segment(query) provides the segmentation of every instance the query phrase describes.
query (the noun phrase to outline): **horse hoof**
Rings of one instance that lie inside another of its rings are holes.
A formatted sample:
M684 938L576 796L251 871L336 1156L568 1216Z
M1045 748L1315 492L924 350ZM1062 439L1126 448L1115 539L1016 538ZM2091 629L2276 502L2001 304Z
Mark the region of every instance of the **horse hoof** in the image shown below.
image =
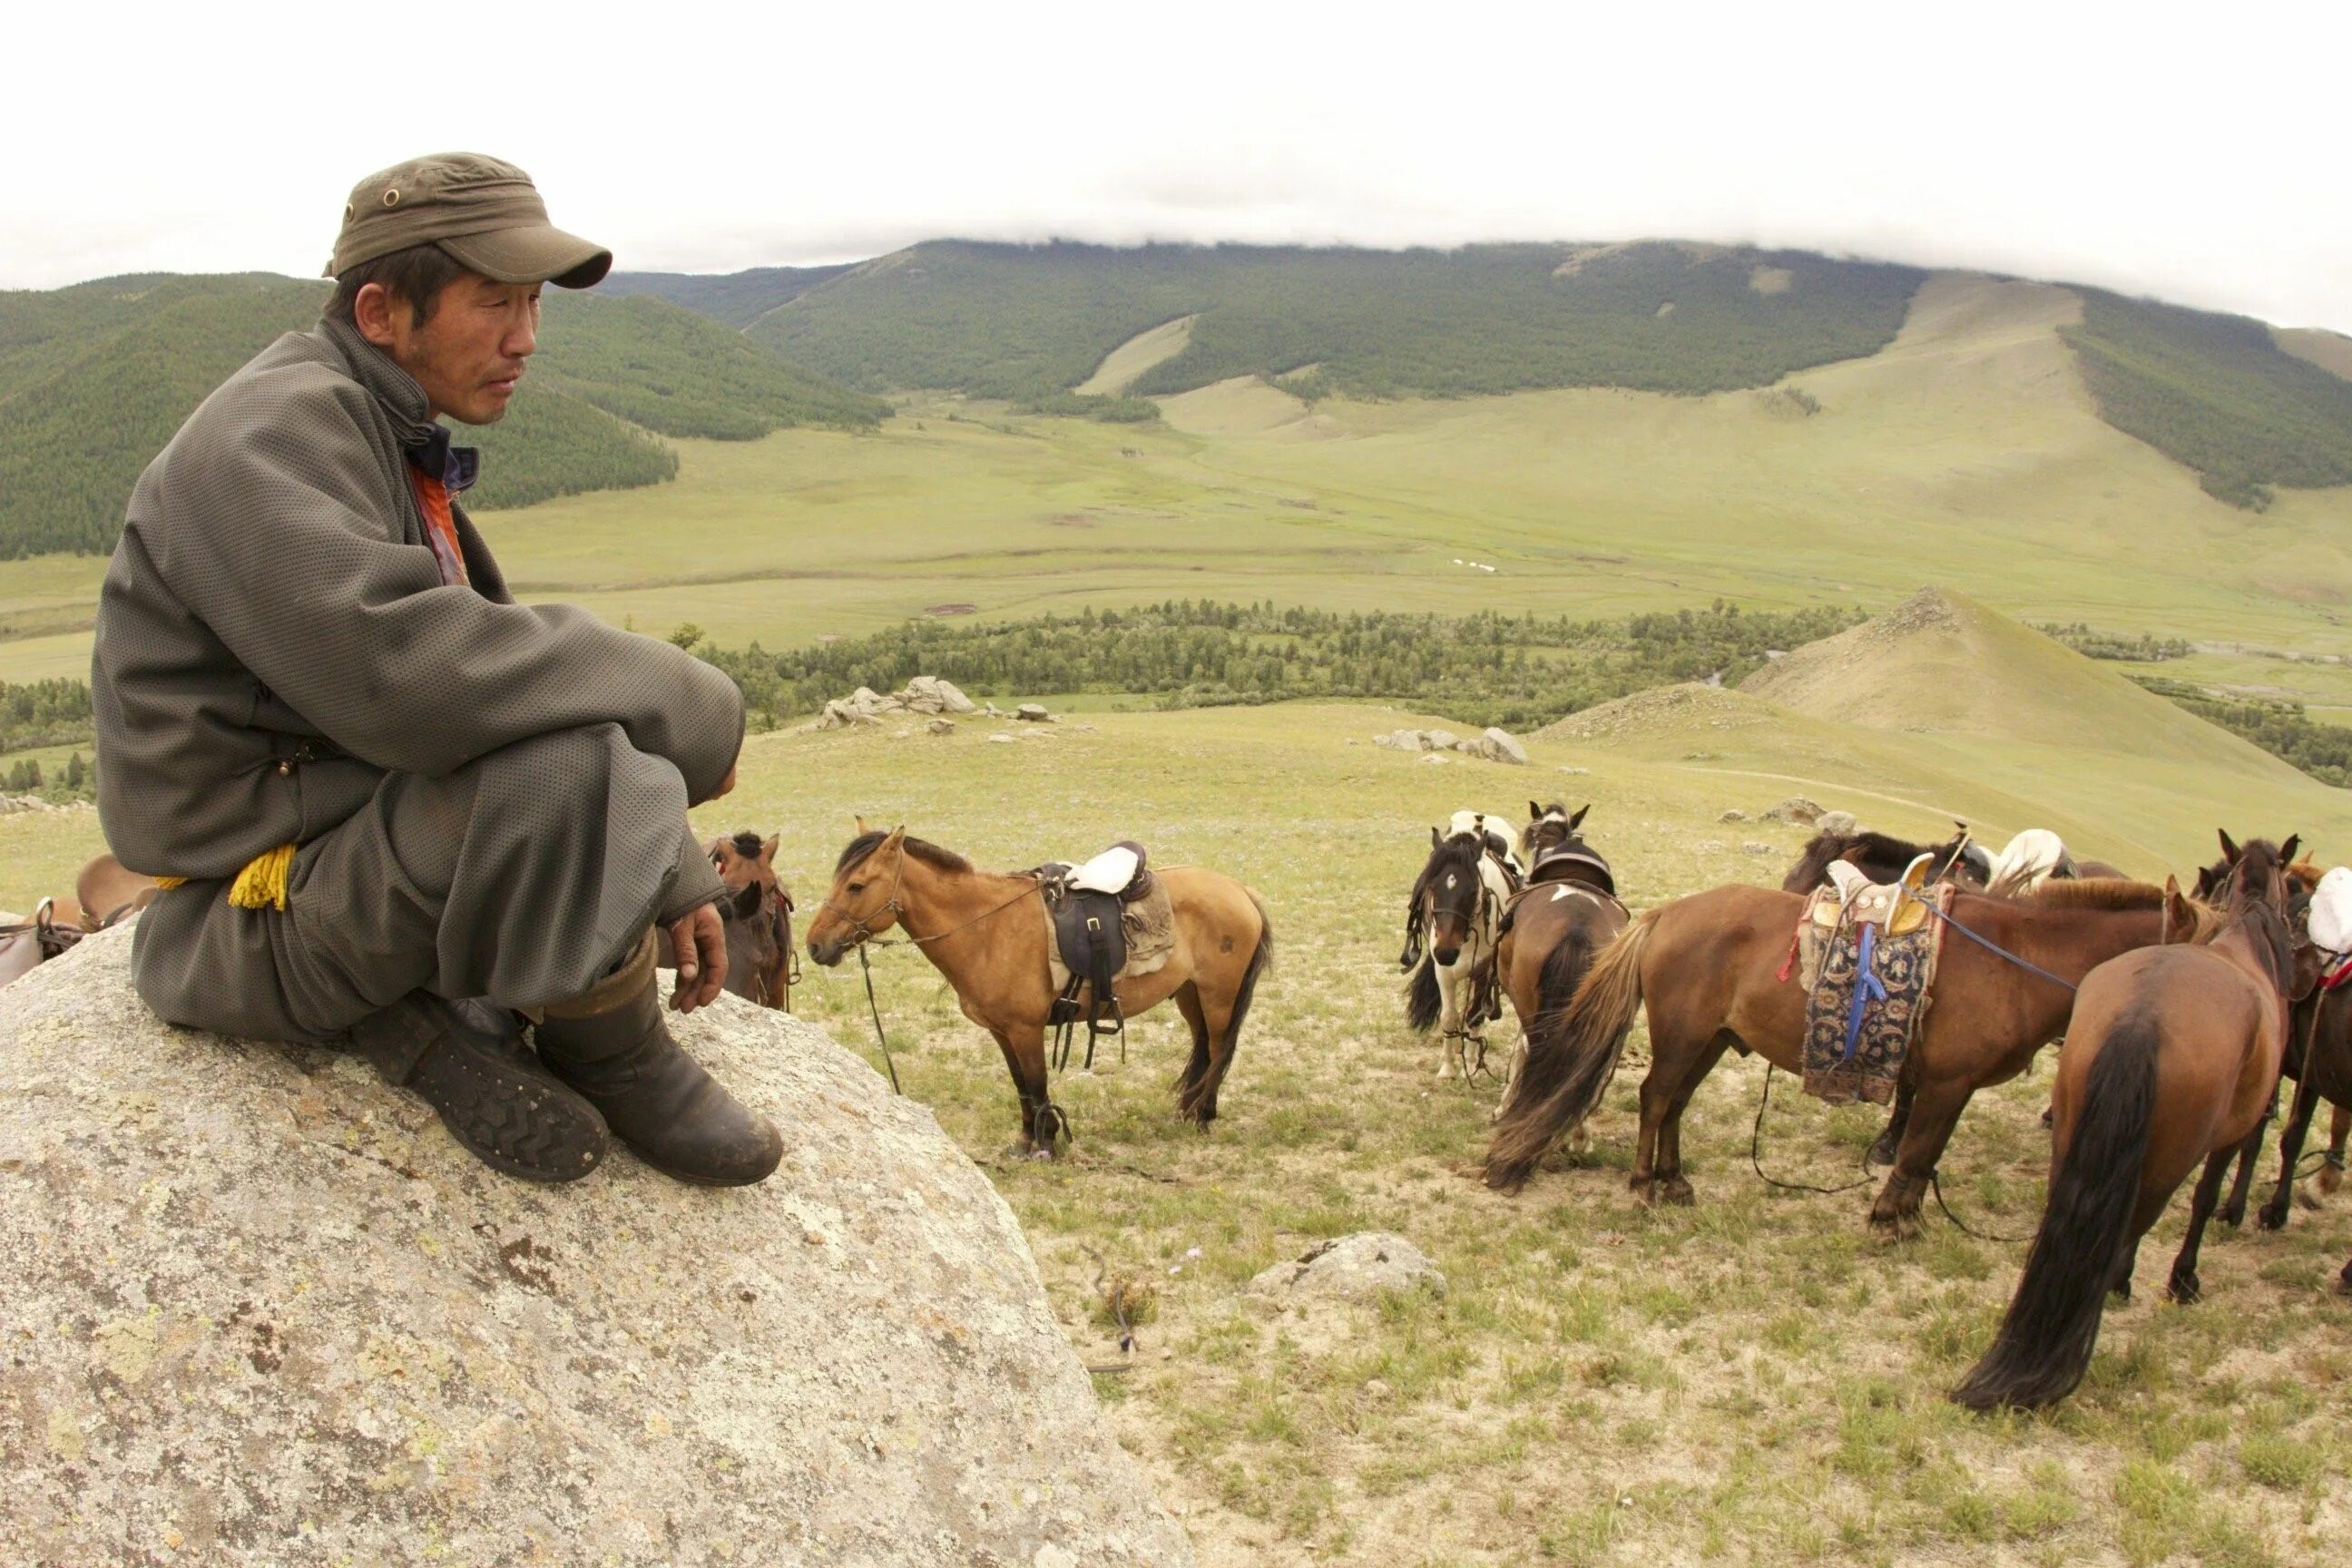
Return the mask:
M2177 1274L2170 1279L2168 1294L2171 1300L2179 1306L2194 1305L2201 1300L2201 1282L2195 1273L2184 1275Z
M1916 1240L1922 1231L1916 1211L1888 1215L1874 1213L1869 1222L1874 1238L1883 1244L1905 1243Z
M2284 1228L2287 1221L2287 1210L2284 1205L2273 1204L2264 1205L2257 1214L2258 1228L2266 1231L2276 1231Z
M1866 1160L1868 1167L1874 1169L1892 1167L1896 1162L1899 1151L1898 1146L1882 1139L1871 1146L1867 1153Z
M2132 1283L2127 1278L2118 1281L2111 1287L2111 1293L2117 1300L2127 1303L2132 1300Z
M1669 1180L1664 1185L1661 1193L1662 1201L1676 1206L1693 1206L1695 1203L1695 1193L1690 1184L1679 1175Z
M1637 1177L1629 1178L1628 1187L1636 1200L1645 1207L1654 1206L1656 1201L1655 1183L1652 1179Z
M2242 1228L2244 1216L2244 1205L2240 1204L2223 1207L2216 1212L2214 1218L2220 1223L2234 1229Z

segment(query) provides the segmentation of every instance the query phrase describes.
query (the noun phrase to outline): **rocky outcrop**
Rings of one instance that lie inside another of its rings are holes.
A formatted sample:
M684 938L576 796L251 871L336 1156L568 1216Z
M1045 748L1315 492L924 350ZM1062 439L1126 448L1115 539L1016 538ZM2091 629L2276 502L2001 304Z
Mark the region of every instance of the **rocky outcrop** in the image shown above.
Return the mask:
M1524 765L1529 761L1525 747L1517 738L1499 727L1489 727L1479 735L1465 739L1444 729L1402 728L1374 737L1374 743L1382 748L1414 752L1452 751L1502 763Z
M981 710L951 682L934 676L916 676L898 693L884 695L862 685L847 697L828 700L814 727L826 729L880 723L885 715L905 713L919 715L973 714Z
M1820 805L1802 795L1796 795L1783 800L1762 813L1762 820L1787 825L1810 826L1817 822L1824 810Z
M657 1175L621 1151L583 1182L549 1189L499 1177L459 1151L426 1109L339 1053L229 1041L160 1025L129 989L127 928L91 938L14 986L0 1017L0 1561L14 1563L415 1563L1189 1564L1189 1546L1101 1420L1087 1377L1057 1331L1012 1213L929 1114L811 1026L728 999L677 1024L688 1047L783 1130L789 1155L775 1177L749 1190L693 1189Z

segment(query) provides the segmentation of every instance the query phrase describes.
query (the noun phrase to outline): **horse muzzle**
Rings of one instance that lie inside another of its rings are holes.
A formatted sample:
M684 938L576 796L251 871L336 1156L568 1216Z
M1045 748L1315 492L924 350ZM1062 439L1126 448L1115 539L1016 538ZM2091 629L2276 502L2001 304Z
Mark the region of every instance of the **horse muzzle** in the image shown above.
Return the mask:
M1460 944L1433 945L1430 951L1435 963L1442 967L1451 967L1458 962L1461 951Z
M839 965L851 945L845 942L821 939L813 934L808 940L807 950L810 959L822 967L830 968Z

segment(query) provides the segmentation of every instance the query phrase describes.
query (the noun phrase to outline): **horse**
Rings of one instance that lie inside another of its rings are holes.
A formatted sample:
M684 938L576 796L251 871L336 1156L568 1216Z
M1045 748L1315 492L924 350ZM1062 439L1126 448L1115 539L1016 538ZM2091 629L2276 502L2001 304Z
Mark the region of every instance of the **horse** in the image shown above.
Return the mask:
M85 936L104 931L143 910L160 889L154 879L126 871L111 853L104 853L85 863L78 874L75 897L43 899L29 919L0 911L0 985L5 985L47 959L60 955Z
M2258 1213L2258 1225L2266 1231L2283 1228L2286 1223L2296 1166L2319 1099L2331 1097L2336 1102L2321 1182L2322 1191L2336 1190L2328 1176L2339 1176L2345 1163L2347 1135L2352 1130L2352 986L2328 990L2315 986L2295 1002L2284 1074L2296 1078L2297 1090L2280 1134L2280 1176L2272 1197Z
M1680 1120L1694 1092L1727 1049L1754 1050L1784 1071L1802 1071L1807 996L1782 974L1806 900L1780 890L1736 883L1687 896L1644 912L1595 961L1557 1030L1531 1045L1517 1103L1497 1122L1486 1161L1486 1181L1498 1190L1517 1191L1555 1139L1598 1106L1636 1014L1647 1004L1652 1061L1641 1090L1641 1140L1629 1184L1644 1201L1693 1202L1680 1158ZM1969 1098L2024 1071L2041 1046L2063 1033L2076 979L2109 957L2163 940L2166 890L2137 882L2053 882L2026 900L2004 900L1965 892L1953 895L1931 1006L1910 1046L1903 1076L1916 1087L1915 1110L1869 1220L1881 1235L1916 1235L1920 1201Z
M2056 1116L2046 1210L1997 1339L1950 1397L1971 1409L2043 1407L2078 1385L2092 1354L2107 1294L2127 1295L2138 1244L2189 1173L2203 1163L2186 1237L2169 1276L2171 1299L2186 1306L2202 1294L2196 1267L2203 1231L2231 1156L2261 1125L2283 1059L2294 965L2284 870L2297 845L2291 837L2283 847L2257 838L2231 852L2220 930L2195 945L2166 945L2124 953L2095 967L2083 978L2055 1077ZM2168 900L2179 900L2177 883L2168 883Z
M838 858L831 888L809 930L806 947L814 962L833 968L852 950L896 926L949 981L965 1016L996 1039L1016 1089L1021 1110L1021 1153L1055 1154L1071 1131L1066 1114L1050 1099L1045 1040L1055 996L1039 874L982 872L960 854L897 830L869 830L862 825ZM1193 1051L1174 1086L1180 1112L1204 1131L1218 1114L1218 1096L1260 980L1272 962L1275 932L1260 895L1231 877L1192 866L1153 868L1171 902L1174 945L1158 971L1118 980L1113 987L1122 1017L1132 1017L1172 997L1190 1028Z
M796 980L791 917L796 906L772 868L780 839L774 837L762 841L755 832L744 831L713 839L705 847L727 890L718 906L729 961L722 989L762 1006L790 1012L790 989ZM657 929L658 963L667 967L676 963L667 929Z
M1433 826L1431 853L1412 889L1407 909L1405 946L1398 962L1408 973L1406 995L1408 1025L1419 1035L1439 1030L1438 1079L1471 1074L1465 1058L1465 1040L1477 1040L1483 1066L1484 1044L1477 1032L1485 1023L1502 1016L1495 973L1497 926L1504 905L1517 889L1518 879L1483 827L1451 835Z
M1787 892L1803 894L1829 881L1828 866L1840 859L1854 865L1877 884L1896 882L1920 854L1932 854L1930 882L1949 881L1963 888L1982 889L1990 864L1984 851L1970 841L1963 825L1951 840L1940 846L1913 843L1874 831L1862 830L1850 833L1818 832L1807 842L1799 858L1784 877L1781 887Z
M1514 1102L1531 1039L1556 1028L1593 957L1616 938L1629 918L1606 860L1576 832L1590 805L1570 816L1557 805L1548 813L1530 805L1534 815L1521 839L1530 860L1530 882L1506 908L1499 925L1497 974L1520 1022L1520 1035L1496 1116L1500 1117ZM1581 1152L1590 1141L1580 1121L1568 1134L1571 1152Z

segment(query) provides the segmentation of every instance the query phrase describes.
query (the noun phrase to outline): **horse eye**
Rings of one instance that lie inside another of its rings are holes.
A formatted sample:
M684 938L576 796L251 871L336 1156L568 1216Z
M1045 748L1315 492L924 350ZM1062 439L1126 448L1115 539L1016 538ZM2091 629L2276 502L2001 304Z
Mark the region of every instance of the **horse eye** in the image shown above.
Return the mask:
M862 882L851 882L847 888L847 891L852 894L860 893L866 884Z

